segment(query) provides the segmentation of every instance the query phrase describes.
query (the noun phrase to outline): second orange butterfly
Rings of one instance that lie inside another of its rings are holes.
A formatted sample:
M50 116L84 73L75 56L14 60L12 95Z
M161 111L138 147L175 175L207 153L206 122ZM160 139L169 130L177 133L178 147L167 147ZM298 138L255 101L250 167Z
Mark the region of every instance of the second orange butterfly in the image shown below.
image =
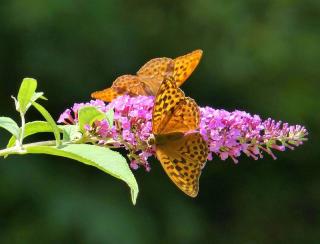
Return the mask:
M100 91L93 92L91 95L93 98L102 100L108 102L110 102L118 96L125 95L135 96L140 95L156 95L161 83L166 75L170 75L174 77L177 87L181 86L189 76L190 76L197 66L202 56L202 50L196 50L185 55L173 59L165 57L152 59L149 61L139 69L136 75L123 75L117 78L113 83L111 87Z

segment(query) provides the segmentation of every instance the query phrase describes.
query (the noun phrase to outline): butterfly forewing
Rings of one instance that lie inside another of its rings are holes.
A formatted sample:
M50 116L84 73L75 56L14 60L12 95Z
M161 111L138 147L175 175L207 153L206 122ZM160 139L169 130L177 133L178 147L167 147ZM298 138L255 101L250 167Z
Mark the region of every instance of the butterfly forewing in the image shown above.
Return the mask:
M207 144L199 133L192 133L173 140L172 138L162 141L162 144L158 145L157 146L156 154L163 167L165 171L169 177L183 192L192 197L197 196L199 187L199 179L201 174L201 170L204 166L208 155L208 151Z
M192 73L195 69L200 61L203 52L199 49L185 55L178 57L174 60L175 64L174 69L174 77L177 85L179 88Z
M200 114L199 109L197 105L194 100L188 97L185 97L183 92L181 89L177 88L172 78L167 76L162 83L159 89L158 94L156 97L153 114L153 132L156 134L164 134L176 132L186 132L194 130L199 126Z
M171 118L174 111L177 105L178 104L185 99L184 94L182 90L177 88L172 77L167 76L161 84L157 94L155 100L153 111L152 122L152 130L154 134L158 134L162 133L166 125L167 121Z

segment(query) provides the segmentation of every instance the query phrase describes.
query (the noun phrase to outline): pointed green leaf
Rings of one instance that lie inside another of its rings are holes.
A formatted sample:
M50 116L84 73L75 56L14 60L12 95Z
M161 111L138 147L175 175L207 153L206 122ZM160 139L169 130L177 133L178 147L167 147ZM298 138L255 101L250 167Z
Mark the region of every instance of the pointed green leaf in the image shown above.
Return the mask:
M22 82L19 90L17 99L18 101L18 110L24 113L26 112L28 108L28 104L31 102L31 98L33 97L37 87L37 82L35 79L29 78L25 78Z
M35 102L33 102L32 105L39 111L49 124L51 127L55 137L58 146L59 145L61 144L60 136L60 132L59 129L54 120L50 114L44 107L39 104Z
M115 110L111 109L106 112L106 116L109 126L111 127L113 126L114 118L114 111Z
M138 191L138 186L134 176L131 171L127 163L125 158L119 153L106 148L93 145L83 144L72 144L64 146L57 147L45 146L34 146L25 148L28 153L41 154L47 154L65 157L79 161L85 164L93 166L117 178L122 180L130 187L131 191L131 196L133 204L135 204L137 199Z
M32 97L31 100L31 102L35 102L37 99L42 98L44 93L42 92L35 92Z
M44 121L34 121L25 124L24 138L23 139L31 135L42 132L53 132L52 128L48 122ZM17 140L15 136L12 136L9 141L7 145L7 148L14 146L16 141Z
M7 130L8 131L16 138L18 139L20 134L20 129L18 125L17 125L15 121L8 117L0 117L0 127Z
M49 100L43 95L42 94L39 98L43 100Z
M100 111L96 108L92 106L87 106L81 108L78 113L79 126L81 131L83 132L85 131L84 128L85 125L92 125L94 121L99 120L105 119L106 118L106 114Z
M31 99L27 106L26 110L30 109L29 108L32 104L32 102L34 102L40 98L41 100L42 98L44 93L42 92L35 92L31 98ZM46 98L45 100L47 100Z

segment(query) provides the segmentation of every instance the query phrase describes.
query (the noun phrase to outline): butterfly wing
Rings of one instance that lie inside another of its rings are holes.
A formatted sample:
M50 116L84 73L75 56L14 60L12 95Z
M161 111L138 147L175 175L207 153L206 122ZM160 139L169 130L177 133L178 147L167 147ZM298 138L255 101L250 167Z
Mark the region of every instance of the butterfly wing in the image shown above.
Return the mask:
M171 117L167 119L165 124L163 125L162 132L164 134L176 132L186 132L195 130L199 127L200 117L200 113L199 108L194 100L188 97L186 97L175 107Z
M112 100L118 96L123 95L129 95L133 96L142 95L151 95L144 83L142 83L138 77L134 75L122 75L115 80L110 88L104 89L105 90L95 92L90 95L94 98L102 100L107 102L111 102Z
M111 87L100 91L98 91L91 93L91 97L95 99L99 99L106 102L110 102L118 96L118 93Z
M153 80L153 83L157 83L157 89L166 74L167 67L172 61L174 64L174 69L173 74L177 87L180 87L185 81L192 73L200 62L203 52L203 51L199 49L185 55L177 57L173 60L170 58L163 57L161 58L156 58L149 61L143 66L140 69L136 74L141 77L146 78ZM155 91L154 95L157 93Z
M143 95L156 95L160 85L166 76L173 76L177 86L178 87L183 84L186 79L190 76L198 64L202 56L202 50L196 50L188 54L173 59L164 57L152 59L149 61L138 70L137 75L124 75L117 78L111 87L100 91L93 92L91 95L92 98L99 99L108 102L110 102L118 96L127 94L132 96Z
M200 112L198 107L194 100L190 98L185 96L182 90L177 87L172 77L167 76L161 84L155 100L153 111L152 122L152 130L154 135L161 134L165 134L178 132L182 132L182 133L194 130L198 128L200 119Z
M196 197L198 193L199 187L199 179L201 174L201 170L205 165L208 155L208 150L206 142L198 132L188 134L177 139L168 138L163 140L161 144L156 146L156 154L164 169L167 174L177 187L181 189L184 193L192 197Z
M166 73L168 65L174 61L170 58L163 57L161 58L156 58L152 59L145 64L138 70L137 74L140 78L141 77L158 78L159 76L162 80L163 79Z
M177 85L179 88L192 73L195 69L200 61L203 51L199 49L185 55L178 57L174 59L175 64L174 69L174 77Z
M161 84L156 96L152 117L152 131L155 136L156 154L165 171L173 182L184 192L191 197L195 197L198 193L201 170L204 166L208 156L208 148L205 141L199 132L186 133L195 130L199 128L200 114L199 109L194 100L185 96L182 90L178 88L173 77L169 76L165 76L164 80Z
M152 93L149 95L156 95L161 83L166 75L173 75L174 67L174 62L172 59L163 57L164 58L156 58L149 61L143 66L141 67L137 73L137 75L145 85L150 91Z

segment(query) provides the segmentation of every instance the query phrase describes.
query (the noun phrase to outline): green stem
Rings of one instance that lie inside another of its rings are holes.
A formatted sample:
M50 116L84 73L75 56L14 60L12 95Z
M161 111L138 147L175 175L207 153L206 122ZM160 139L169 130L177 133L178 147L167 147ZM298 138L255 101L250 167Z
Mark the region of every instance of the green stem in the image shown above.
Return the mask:
M25 125L25 118L24 113L20 111L21 123L21 129L19 141L19 146L21 146L23 142L24 137Z
M35 146L54 146L56 145L56 141L54 140L50 140L52 141L46 141L31 143L23 145L23 148L19 147L21 146L16 146L8 148L1 150L0 151L0 156L4 156L12 154L25 154L27 153L25 149L26 148L32 147Z

